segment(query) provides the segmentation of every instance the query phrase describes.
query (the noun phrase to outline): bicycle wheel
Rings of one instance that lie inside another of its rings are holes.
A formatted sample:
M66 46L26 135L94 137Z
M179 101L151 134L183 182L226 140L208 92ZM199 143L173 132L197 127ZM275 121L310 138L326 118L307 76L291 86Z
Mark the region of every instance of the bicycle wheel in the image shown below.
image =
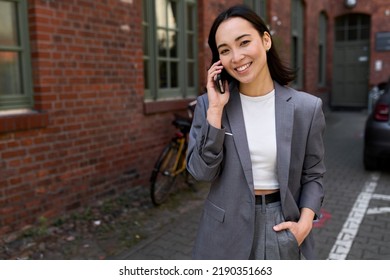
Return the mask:
M151 198L154 205L159 205L166 201L172 191L176 176L173 176L172 173L177 156L178 150L178 144L172 141L171 143L166 146L160 156L155 165L151 178Z

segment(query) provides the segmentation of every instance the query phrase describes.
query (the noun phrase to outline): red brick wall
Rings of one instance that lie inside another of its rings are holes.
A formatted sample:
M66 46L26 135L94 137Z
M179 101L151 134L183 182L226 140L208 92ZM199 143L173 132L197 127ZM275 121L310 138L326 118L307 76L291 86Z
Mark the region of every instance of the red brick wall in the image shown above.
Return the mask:
M291 54L290 48L291 46L291 18L290 20L291 6L289 1L279 0L272 1L267 1L269 10L268 24L269 24L271 32L273 33L273 42L277 49L281 57L286 63L290 64Z
M147 184L152 165L162 146L170 138L172 131L171 126L172 112L144 115L141 7L141 0L124 2L120 1L50 1L30 0L29 5L29 19L35 104L35 109L46 112L36 115L47 121L34 126L23 123L32 118L20 117L11 117L1 123L13 123L13 127L4 127L0 136L0 235L35 222L41 216L51 218L87 204L96 199L121 193L124 189Z

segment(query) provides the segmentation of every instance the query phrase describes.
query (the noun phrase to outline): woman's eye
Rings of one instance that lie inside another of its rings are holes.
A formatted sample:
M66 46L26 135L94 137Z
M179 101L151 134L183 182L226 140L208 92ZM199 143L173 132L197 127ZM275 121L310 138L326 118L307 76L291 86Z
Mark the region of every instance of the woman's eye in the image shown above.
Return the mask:
M240 45L243 46L245 46L249 44L251 42L249 40L246 40L242 41Z
M228 53L228 50L226 49L224 49L220 51L220 55L223 55Z

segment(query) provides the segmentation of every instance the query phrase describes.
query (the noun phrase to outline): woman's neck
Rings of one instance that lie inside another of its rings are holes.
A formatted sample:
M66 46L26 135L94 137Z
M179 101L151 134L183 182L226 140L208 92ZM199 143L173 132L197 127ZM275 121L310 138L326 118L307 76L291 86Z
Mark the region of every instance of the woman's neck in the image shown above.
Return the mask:
M263 79L259 78L252 82L247 84L241 83L239 85L239 91L243 94L249 96L262 96L267 94L273 90L274 88L274 83L270 75L267 78Z

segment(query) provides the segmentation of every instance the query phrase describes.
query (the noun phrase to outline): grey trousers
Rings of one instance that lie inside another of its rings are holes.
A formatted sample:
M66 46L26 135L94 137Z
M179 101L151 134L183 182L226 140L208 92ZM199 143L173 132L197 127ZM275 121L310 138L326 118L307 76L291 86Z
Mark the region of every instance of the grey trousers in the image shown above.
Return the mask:
M264 199L262 204L256 204L255 223L255 229L254 240L250 257L250 259L261 260L296 260L303 259L296 238L289 230L285 230L277 232L273 230L273 226L285 221L282 212L280 201L267 204L266 205Z

